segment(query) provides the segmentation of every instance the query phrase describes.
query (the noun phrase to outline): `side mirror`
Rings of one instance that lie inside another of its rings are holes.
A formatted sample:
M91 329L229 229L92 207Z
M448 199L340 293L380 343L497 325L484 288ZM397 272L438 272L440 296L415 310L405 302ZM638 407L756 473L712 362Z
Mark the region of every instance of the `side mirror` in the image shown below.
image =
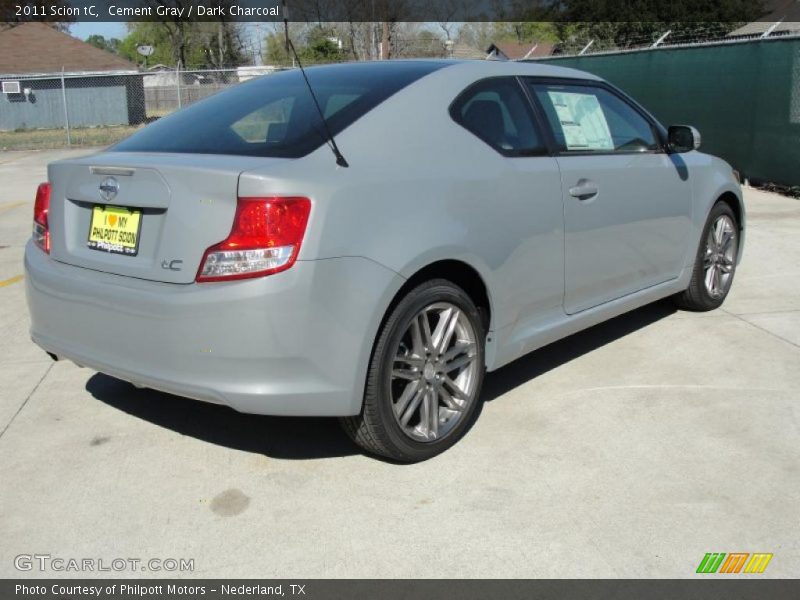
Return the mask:
M701 136L698 130L692 126L678 125L669 126L668 133L668 143L670 151L674 153L684 153L699 149L701 145Z

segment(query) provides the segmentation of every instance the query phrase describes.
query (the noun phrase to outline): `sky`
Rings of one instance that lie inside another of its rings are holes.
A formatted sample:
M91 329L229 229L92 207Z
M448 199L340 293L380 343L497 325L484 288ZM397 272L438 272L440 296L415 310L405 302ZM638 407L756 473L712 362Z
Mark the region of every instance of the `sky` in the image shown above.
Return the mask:
M104 22L78 21L70 24L70 34L82 40L94 34L101 35L106 38L114 38L123 39L127 34L126 22ZM253 36L256 29L255 24L251 23L245 23ZM262 35L265 35L270 24L262 24L261 31Z
M96 34L104 36L106 38L111 38L115 37L121 39L127 34L125 23L121 22L87 22L75 22L70 25L70 34L80 39L84 40L91 35Z

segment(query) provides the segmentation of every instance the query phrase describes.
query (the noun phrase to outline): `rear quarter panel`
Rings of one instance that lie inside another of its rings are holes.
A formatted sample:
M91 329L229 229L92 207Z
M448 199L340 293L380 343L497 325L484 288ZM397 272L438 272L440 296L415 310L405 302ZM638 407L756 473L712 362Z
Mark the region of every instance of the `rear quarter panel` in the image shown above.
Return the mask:
M546 171L557 180L557 165L551 157L508 159L499 154L452 120L447 109L456 96L475 80L491 76L516 75L522 68L534 71L539 67L475 63L450 66L422 79L392 97L337 136L337 143L351 167L337 168L332 153L324 146L305 158L284 166L280 172L250 171L240 179L240 194L247 195L267 188L278 193L309 195L314 205L299 260L308 260L347 256L366 257L408 278L428 264L449 258L463 261L480 274L490 294L493 330L514 323L527 302L543 307L560 307L563 294L563 266L557 253L563 252L562 210L538 209L535 201L540 181L536 170ZM531 265L523 259L535 254L549 258L540 265ZM560 189L550 189L547 194L557 194L560 207Z

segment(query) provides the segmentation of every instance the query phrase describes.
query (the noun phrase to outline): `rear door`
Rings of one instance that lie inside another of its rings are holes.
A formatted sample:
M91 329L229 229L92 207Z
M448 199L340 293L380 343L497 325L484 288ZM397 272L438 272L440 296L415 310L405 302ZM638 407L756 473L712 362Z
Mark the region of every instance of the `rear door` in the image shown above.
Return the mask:
M529 79L527 83L540 109L546 116L561 173L565 228L565 275L564 306L566 313L573 314L677 277L681 270L689 237L691 210L691 194L687 171L680 159L665 152L653 123L625 98L599 83L559 81L546 82Z

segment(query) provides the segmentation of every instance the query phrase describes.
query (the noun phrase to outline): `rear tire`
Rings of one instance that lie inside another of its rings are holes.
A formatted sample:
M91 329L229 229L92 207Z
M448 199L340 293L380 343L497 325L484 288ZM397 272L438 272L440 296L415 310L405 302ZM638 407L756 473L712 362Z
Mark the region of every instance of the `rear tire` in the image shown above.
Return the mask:
M436 279L421 284L410 291L391 311L378 334L368 370L362 411L358 416L341 419L342 427L356 443L369 452L402 462L417 462L431 458L452 446L466 433L477 415L484 372L485 333L481 317L472 300L461 288L444 279Z
M683 292L674 297L675 302L679 308L692 311L711 311L721 306L729 293L735 275L739 244L739 223L731 207L725 201L718 201L712 208L702 233L689 287Z

